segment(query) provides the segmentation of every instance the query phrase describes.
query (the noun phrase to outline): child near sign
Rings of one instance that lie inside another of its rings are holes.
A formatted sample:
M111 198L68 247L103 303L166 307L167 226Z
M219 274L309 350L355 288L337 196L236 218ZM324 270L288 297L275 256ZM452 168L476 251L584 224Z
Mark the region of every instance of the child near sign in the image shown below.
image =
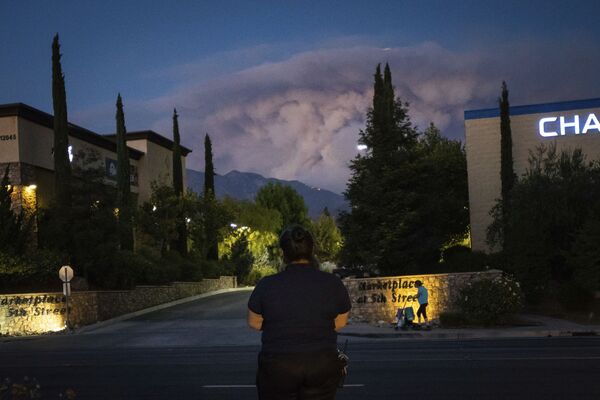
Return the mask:
M425 322L425 328L430 329L429 323L426 310L428 305L428 292L426 288L420 280L416 280L415 285L418 289L416 296L419 304L419 308L417 312L418 323L421 324L421 317L423 317Z

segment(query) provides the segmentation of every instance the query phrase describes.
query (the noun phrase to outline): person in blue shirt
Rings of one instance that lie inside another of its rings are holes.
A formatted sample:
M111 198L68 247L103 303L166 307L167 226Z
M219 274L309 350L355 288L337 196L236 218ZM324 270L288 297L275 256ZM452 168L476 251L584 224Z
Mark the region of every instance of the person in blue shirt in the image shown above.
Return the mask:
M426 288L420 280L416 280L415 285L418 289L416 296L419 304L419 307L417 312L418 322L420 325L422 316L424 319L426 328L428 329L430 328L428 319L427 315L428 297L428 292Z
M258 282L248 301L248 324L251 328L262 331L262 347L258 357L257 386L259 400L283 400L292 399L315 400L333 400L342 375L342 367L338 358L337 345L337 331L346 325L351 305L347 290L339 278L333 274L320 271L314 255L314 240L311 234L301 226L294 225L287 228L280 237L280 244L286 264L285 270L277 274L265 277Z

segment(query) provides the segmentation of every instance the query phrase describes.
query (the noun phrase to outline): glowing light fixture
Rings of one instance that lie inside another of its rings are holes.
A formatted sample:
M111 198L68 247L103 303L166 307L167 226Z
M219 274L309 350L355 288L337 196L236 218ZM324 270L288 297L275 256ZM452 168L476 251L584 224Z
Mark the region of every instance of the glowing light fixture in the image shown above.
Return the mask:
M232 224L231 222L230 227L234 229L237 228L237 224L233 223Z
M28 190L33 190L37 189L37 185L33 184L32 184L28 186L27 187Z
M68 153L69 161L72 162L74 157L73 154L73 147L74 146L70 145L68 147Z
M152 210L153 212L157 210L157 206L155 205L153 205Z
M368 149L368 146L364 144L360 144L356 146L359 151L363 151Z

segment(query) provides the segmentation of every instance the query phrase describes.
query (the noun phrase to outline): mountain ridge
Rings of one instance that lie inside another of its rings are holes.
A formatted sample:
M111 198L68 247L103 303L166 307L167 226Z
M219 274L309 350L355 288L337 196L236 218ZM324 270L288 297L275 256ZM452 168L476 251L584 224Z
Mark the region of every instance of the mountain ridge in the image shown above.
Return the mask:
M298 192L303 197L308 209L308 213L311 218L317 218L326 206L332 215L336 216L339 212L348 210L348 206L346 201L342 195L333 192L326 189L312 187L298 180L283 180L275 178L269 178L253 172L245 172L233 170L223 175L215 174L215 191L218 198L222 198L228 196L240 200L253 200L257 192L265 185L270 182L274 182L290 186ZM187 184L189 189L200 194L203 192L204 184L204 172L187 169Z

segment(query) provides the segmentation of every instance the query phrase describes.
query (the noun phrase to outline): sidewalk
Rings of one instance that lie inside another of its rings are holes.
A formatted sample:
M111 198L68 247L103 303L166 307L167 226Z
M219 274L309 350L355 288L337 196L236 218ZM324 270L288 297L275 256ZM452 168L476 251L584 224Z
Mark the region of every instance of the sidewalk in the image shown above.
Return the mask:
M439 328L433 327L430 331L409 329L396 331L391 323L382 324L378 326L359 322L351 322L339 332L339 336L391 339L466 339L499 338L546 337L581 336L600 336L600 325L583 325L560 319L528 314L518 316L523 320L527 322L527 326L487 328Z

